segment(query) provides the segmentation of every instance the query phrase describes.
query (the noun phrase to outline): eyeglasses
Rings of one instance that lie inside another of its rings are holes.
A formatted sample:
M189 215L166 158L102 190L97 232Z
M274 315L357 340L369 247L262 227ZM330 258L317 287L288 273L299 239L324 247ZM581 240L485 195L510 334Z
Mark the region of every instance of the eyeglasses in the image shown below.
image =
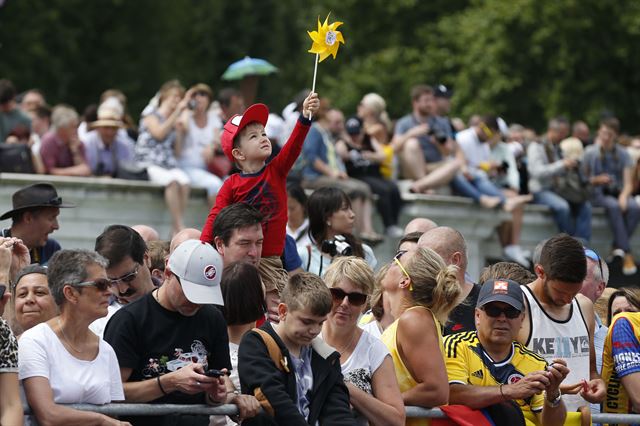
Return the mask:
M72 287L94 287L98 290L102 292L106 291L114 284L112 280L105 278L100 278L93 281L88 281L75 284L71 284Z
M403 264L401 263L400 259L406 252L407 254L407 250L400 250L398 251L397 251L393 258L394 263L399 267L405 276L411 280L411 278L409 274ZM413 287L411 282L410 283L409 290L413 292Z
M343 301L346 295L348 299L349 304L356 306L361 306L365 303L367 299L367 295L362 293L357 292L353 292L349 293L339 288L330 288L331 293L334 301L339 303Z
M133 281L136 277L139 271L139 264L137 264L133 271L126 274L122 276L117 278L109 279L111 281L112 285L116 285L118 282L122 282L127 284Z
M600 275L604 280L604 277L602 265L602 261L600 257L594 250L586 248L584 248L584 250L585 256L589 258L595 262L596 260L598 263L600 274Z
M514 319L518 317L522 312L513 307L501 308L497 306L493 305L486 305L481 308L489 317L495 318L500 317L503 312L505 314L506 318L510 319Z
M5 292L6 292L7 286L5 285L0 285L0 300L3 297Z

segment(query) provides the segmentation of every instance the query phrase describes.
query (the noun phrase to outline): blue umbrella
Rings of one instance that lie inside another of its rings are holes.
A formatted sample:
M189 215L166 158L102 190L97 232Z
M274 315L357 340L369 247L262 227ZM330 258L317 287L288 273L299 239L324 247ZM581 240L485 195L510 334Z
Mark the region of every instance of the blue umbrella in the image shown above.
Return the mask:
M245 58L230 65L222 76L222 80L239 80L249 76L254 76L267 75L278 71L277 68L265 60L246 56Z

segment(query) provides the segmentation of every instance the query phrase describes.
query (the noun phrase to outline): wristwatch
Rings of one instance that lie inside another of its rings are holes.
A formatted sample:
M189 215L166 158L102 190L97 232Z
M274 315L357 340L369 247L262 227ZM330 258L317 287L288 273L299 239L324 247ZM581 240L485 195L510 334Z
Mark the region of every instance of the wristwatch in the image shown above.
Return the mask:
M548 399L546 391L545 392L545 400L546 404L550 406L552 408L559 406L562 400L562 395L560 389L558 389L558 394L556 398L552 400Z

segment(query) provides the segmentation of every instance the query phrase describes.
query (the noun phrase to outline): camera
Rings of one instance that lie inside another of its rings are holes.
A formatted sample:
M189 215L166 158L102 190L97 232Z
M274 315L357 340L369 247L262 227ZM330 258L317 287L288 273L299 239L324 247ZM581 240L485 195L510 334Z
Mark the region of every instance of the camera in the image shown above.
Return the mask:
M353 249L350 244L346 241L345 237L341 235L336 235L333 240L327 240L323 241L321 247L321 251L328 254L333 257L338 256L349 256L353 254Z
M428 135L433 137L438 143L443 145L447 142L448 138L447 133L440 129L433 129L433 128L429 130Z
M195 109L196 105L196 100L194 99L190 99L192 100L189 100L187 107L191 110Z
M506 161L502 161L502 162L497 168L497 172L500 174L506 174L509 168L509 163Z

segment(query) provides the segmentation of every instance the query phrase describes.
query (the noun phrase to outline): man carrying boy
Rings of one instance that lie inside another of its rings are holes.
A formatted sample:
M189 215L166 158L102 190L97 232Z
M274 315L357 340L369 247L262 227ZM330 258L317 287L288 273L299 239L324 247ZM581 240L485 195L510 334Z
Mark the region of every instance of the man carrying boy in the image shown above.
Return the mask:
M289 139L281 151L269 164L265 163L271 154L272 146L266 135L265 128L269 113L265 104L253 104L241 115L234 115L225 125L221 140L222 149L230 160L236 163L241 172L230 176L224 183L217 195L215 204L208 216L202 232L201 240L214 245L213 224L218 213L225 207L231 204L241 202L252 205L264 215L262 224L264 239L260 264L260 272L267 291L272 291L287 278L280 257L284 251L287 217L287 204L286 177L300 153L311 122L309 117L319 109L319 100L317 94L311 92L303 102L303 111Z
M332 297L325 283L316 275L304 272L290 278L281 295L281 302L278 307L280 322L274 326L267 322L260 328L260 332L252 331L245 334L240 345L238 367L242 392L248 394L255 394L266 413L244 421L242 425L314 425L318 424L335 425L356 425L355 420L349 408L349 395L343 380L338 352L317 338L332 306ZM278 359L277 365L273 359Z

